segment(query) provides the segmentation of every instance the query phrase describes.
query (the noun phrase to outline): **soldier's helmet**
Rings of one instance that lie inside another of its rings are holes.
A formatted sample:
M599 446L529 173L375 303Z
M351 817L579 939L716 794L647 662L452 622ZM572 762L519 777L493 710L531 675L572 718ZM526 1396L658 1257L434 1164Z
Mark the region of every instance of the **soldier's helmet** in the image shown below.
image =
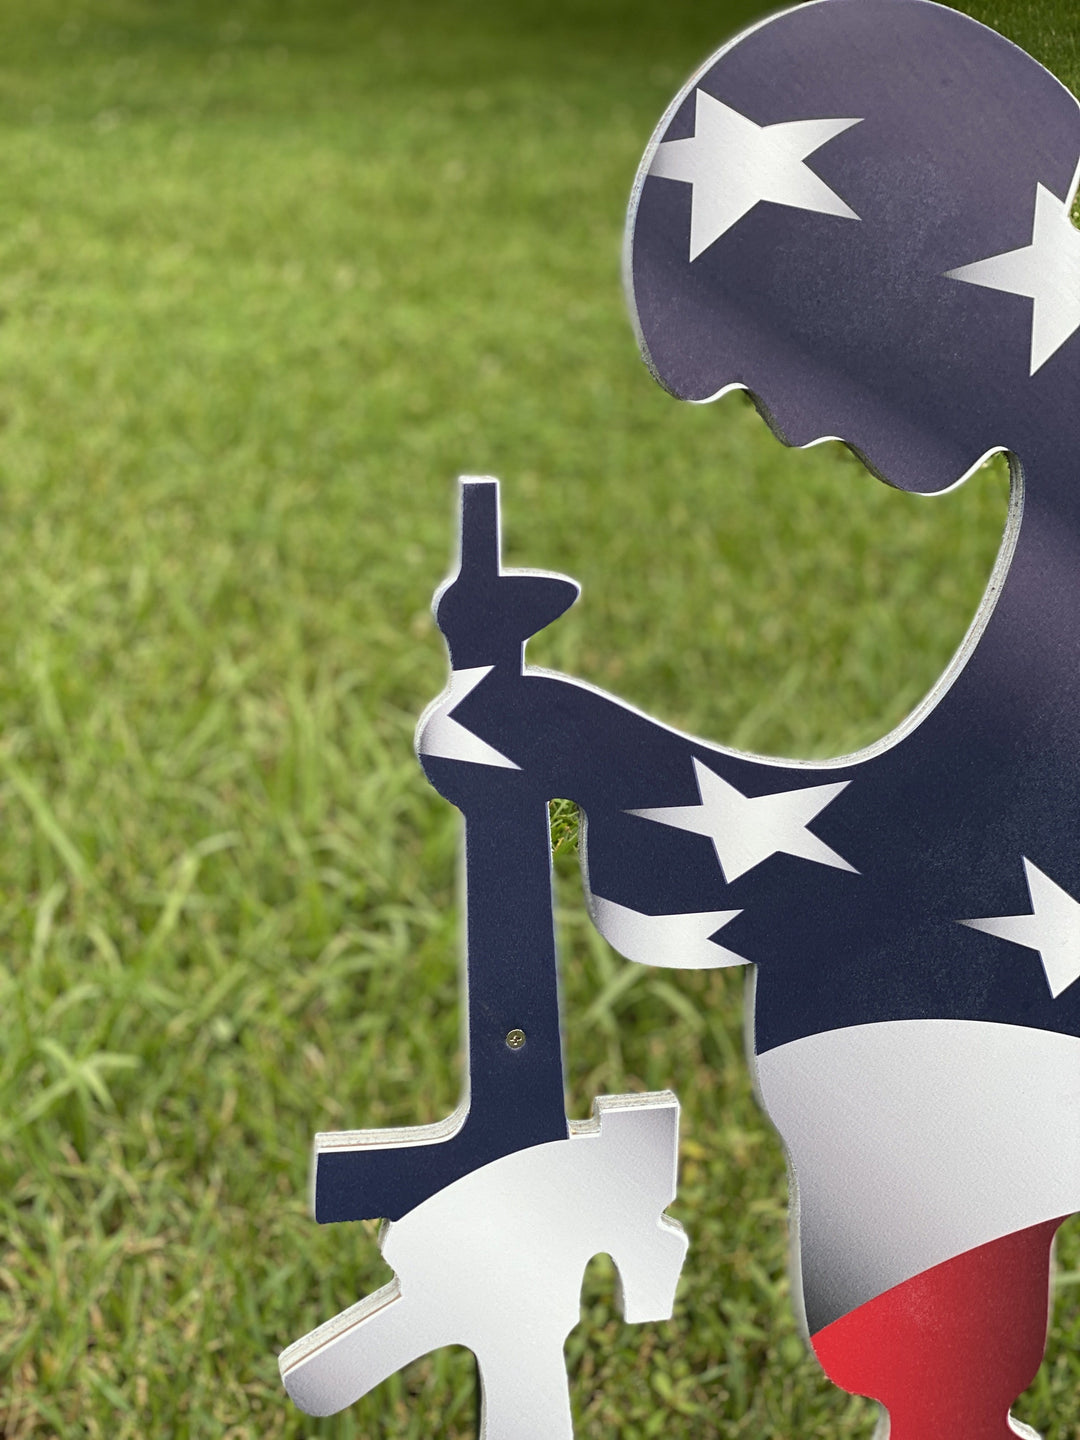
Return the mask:
M760 23L713 56L675 97L645 152L631 198L625 257L627 291L642 350L653 373L674 395L700 403L736 386L749 390L782 440L799 446L830 436L848 442L880 476L905 489L932 492L953 485L993 448L1030 452L1050 433L1076 447L1080 431L1080 233L1067 228L1080 158L1080 105L1060 82L1022 50L977 22L930 0L815 0Z

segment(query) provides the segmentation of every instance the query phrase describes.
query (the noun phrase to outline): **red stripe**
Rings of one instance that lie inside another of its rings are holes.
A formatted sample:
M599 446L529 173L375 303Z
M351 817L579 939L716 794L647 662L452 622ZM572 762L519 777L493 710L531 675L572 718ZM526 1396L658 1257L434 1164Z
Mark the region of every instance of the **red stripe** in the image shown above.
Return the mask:
M827 1375L842 1388L880 1400L890 1413L889 1440L1015 1440L1016 1433L1009 1425L1009 1406L1033 1380L1043 1356L1048 1318L1051 1245L1059 1218L1008 1235L954 1257L889 1290L823 1328L812 1337L812 1345Z

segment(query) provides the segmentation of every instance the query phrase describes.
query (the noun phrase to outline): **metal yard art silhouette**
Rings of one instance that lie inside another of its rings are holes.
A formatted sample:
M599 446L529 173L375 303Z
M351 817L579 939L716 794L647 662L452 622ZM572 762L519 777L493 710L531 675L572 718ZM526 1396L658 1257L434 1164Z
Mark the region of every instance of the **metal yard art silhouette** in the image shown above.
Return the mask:
M572 1318L570 1297L590 1247L611 1248L626 1280L627 1318L667 1314L685 1242L661 1212L673 1193L674 1099L667 1095L601 1100L593 1127L568 1126L563 1108L547 821L548 799L570 797L585 813L584 880L593 924L630 961L674 967L753 965L751 1065L791 1163L796 1296L815 1355L835 1382L886 1406L890 1440L1001 1440L1027 1432L1008 1412L1039 1366L1045 1341L1052 1234L1080 1204L1080 744L1080 234L1070 221L1080 159L1080 105L1052 75L996 33L930 0L814 0L753 27L710 59L677 95L647 148L632 195L626 242L626 282L641 349L654 376L678 398L699 402L745 388L785 444L841 438L888 484L928 495L952 489L994 451L1011 455L1014 493L999 559L973 626L937 687L901 726L869 749L822 764L765 759L681 734L587 684L524 665L524 642L574 602L577 586L561 577L500 567L496 483L463 482L460 566L435 607L451 653L451 684L422 720L417 743L428 778L466 817L469 1095L442 1126L318 1137L315 1212L320 1220L391 1217L385 1252L399 1280L283 1353L285 1386L306 1409L338 1409L423 1348L456 1339L475 1348L490 1395L487 1440L570 1434L564 1379L553 1355ZM520 1265L545 1272L552 1295L509 1315L499 1300L499 1274Z

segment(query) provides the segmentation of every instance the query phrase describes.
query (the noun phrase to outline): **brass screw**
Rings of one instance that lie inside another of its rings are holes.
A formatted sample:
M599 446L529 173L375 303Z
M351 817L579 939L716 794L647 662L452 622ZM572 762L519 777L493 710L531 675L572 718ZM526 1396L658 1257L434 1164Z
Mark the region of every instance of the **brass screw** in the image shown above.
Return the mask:
M519 1028L513 1028L507 1034L505 1038L505 1043L508 1048L515 1051L519 1050L526 1044L526 1036L524 1031Z

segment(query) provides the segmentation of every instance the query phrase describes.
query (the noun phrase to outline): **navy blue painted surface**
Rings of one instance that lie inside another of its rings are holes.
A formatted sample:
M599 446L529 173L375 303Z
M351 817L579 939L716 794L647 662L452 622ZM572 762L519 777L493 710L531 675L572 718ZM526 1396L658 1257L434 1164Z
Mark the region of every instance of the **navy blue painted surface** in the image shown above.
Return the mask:
M918 0L824 0L782 15L739 40L689 85L659 141L693 133L695 84L761 125L805 118L862 117L811 157L812 167L861 217L857 222L766 202L758 205L693 262L688 259L691 186L665 177L645 177L630 222L629 270L636 321L651 367L674 395L699 401L734 383L748 387L780 436L793 445L839 435L895 486L929 493L952 485L992 448L1009 449L1023 469L1024 513L1008 576L974 652L922 722L886 747L834 764L810 768L744 756L671 731L613 698L567 678L522 670L521 642L574 598L570 584L493 573L494 492L488 484L465 486L476 533L463 544L462 574L438 608L456 666L493 666L453 717L522 768L516 771L429 757L427 776L467 817L472 1110L460 1143L360 1156L318 1174L319 1219L400 1213L464 1167L549 1137L563 1124L544 806L553 795L578 800L586 815L589 881L595 894L650 915L741 909L717 940L758 967L753 1038L758 1053L815 1032L874 1021L933 1016L990 1020L1080 1034L1080 983L1053 998L1034 951L956 923L964 918L1030 913L1022 856L1080 898L1080 483L1080 338L1074 335L1031 376L1031 300L945 278L945 271L1030 244L1036 184L1065 200L1080 158L1080 108L1052 76L1006 41L958 13ZM709 839L626 813L631 809L698 804L695 756L749 797L846 780L849 784L809 825L858 874L777 852L728 885ZM510 1023L529 1030L529 1047L518 1056L497 1048Z
M860 122L813 153L808 163L861 217L858 222L766 202L757 206L694 262L687 261L691 186L661 177L646 178L632 225L632 305L656 376L679 398L701 400L736 382L756 394L781 436L794 445L833 435L850 442L891 484L927 493L954 483L990 446L1010 447L1032 464L1048 449L1051 471L1077 433L1077 346L1068 344L1032 379L1028 374L1031 301L946 279L945 271L1030 243L1036 183L1065 199L1080 157L1080 108L1060 82L1009 41L957 12L922 0L828 0L792 10L743 37L691 85L662 139L692 134L697 86L761 125L813 117L860 117ZM1064 474L1062 498L1075 505L1074 489ZM1039 489L1056 482L1045 473Z
M432 1144L375 1149L329 1151L318 1156L314 1211L319 1222L400 1216L450 1182L503 1155L566 1136L556 960L552 912L550 838L547 799L528 774L512 770L428 758L426 765L434 784L465 814L466 936L469 1113L453 1138ZM457 670L485 665L520 676L525 639L563 612L577 598L578 586L565 578L501 571L496 486L491 482L463 486L459 574L436 596L436 616ZM508 1048L506 1036L517 1028L527 1037L521 1049Z

